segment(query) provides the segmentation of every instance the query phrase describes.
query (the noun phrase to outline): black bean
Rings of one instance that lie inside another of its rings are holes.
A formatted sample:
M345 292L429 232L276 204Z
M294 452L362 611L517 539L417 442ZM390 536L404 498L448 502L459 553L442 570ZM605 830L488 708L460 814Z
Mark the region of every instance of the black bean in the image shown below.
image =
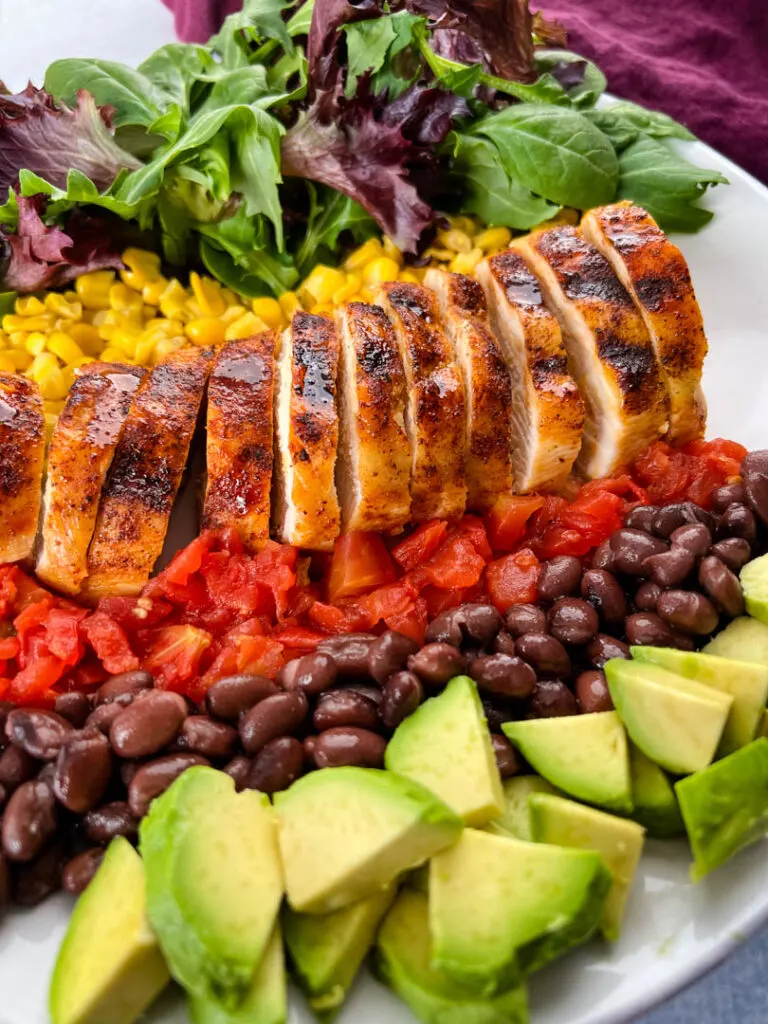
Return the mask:
M36 760L21 747L9 746L0 756L0 782L9 792L16 788L22 783L30 779L35 773L39 767L39 762Z
M249 710L260 701L279 692L280 688L275 682L263 676L254 674L242 674L222 678L213 684L206 693L206 710L214 717L226 720L237 720L241 713Z
M61 845L55 842L43 851L34 860L17 866L15 870L14 900L21 907L35 907L60 888L63 859Z
M602 669L606 662L614 658L630 659L630 652L627 644L609 635L600 633L586 648L586 655L589 662L596 668Z
M147 672L137 670L120 674L112 677L103 684L96 693L96 705L100 706L105 704L116 703L124 705L129 705L138 691L152 688L154 684L153 677Z
M492 647L493 652L503 654L514 657L516 653L515 641L511 634L505 630L501 630L493 640Z
M513 713L507 702L498 699L492 700L487 697L482 697L481 702L490 732L497 732L501 730L504 723L514 720L519 717L519 705L517 714Z
M0 701L0 752L4 751L8 743L5 728L8 714L14 710L15 705L5 701Z
M316 695L331 688L337 683L338 671L334 658L329 654L320 651L316 651L285 664L278 677L278 681L285 690L303 692L306 696Z
M376 638L368 634L352 634L326 638L318 644L317 652L328 654L334 659L339 676L346 677L359 677L368 675L368 657L370 648Z
M4 811L2 823L2 848L5 855L10 861L21 862L29 861L37 856L56 831L57 825L56 803L51 787L45 782L38 780L31 780L19 786L12 795Z
M609 711L614 707L604 673L598 670L589 670L580 674L575 681L575 693L581 713L593 713Z
M316 767L314 756L317 738L314 734L304 737L302 742L304 761L305 767L310 770Z
M538 682L530 703L530 712L537 718L570 716L578 713L578 707L575 697L566 684L558 680L543 680Z
M136 759L154 755L170 743L177 735L187 714L188 708L183 696L169 691L155 690L149 692L139 701L135 701L123 709L112 724L110 731L110 741L115 752L121 757L127 759Z
M667 545L661 540L642 531L624 528L614 532L610 539L616 570L629 576L643 576L643 564L647 558L667 550Z
M582 575L582 565L580 560L574 556L562 555L553 558L543 563L537 585L539 599L546 601L552 601L571 595L578 590Z
M336 690L325 693L319 697L313 716L313 725L319 732L336 727L351 726L376 730L381 725L376 704L364 696L353 691Z
M578 598L567 597L559 600L550 608L549 619L550 632L552 636L563 644L580 645L587 643L597 634L599 627L599 619L597 613L590 603Z
M535 671L538 677L567 677L571 671L571 663L567 652L561 643L552 636L540 634L525 634L516 640L516 649L519 657L530 664Z
M490 642L502 627L502 616L491 604L468 603L459 607L458 611L461 613L463 630L467 638L482 646Z
M508 739L501 733L495 732L491 734L491 739L497 767L502 778L507 778L512 776L520 770L521 765L516 751Z
M610 539L606 539L595 548L590 563L591 568L597 570L603 570L609 572L613 571L615 567L613 553L610 542Z
M28 708L17 708L6 717L6 735L9 741L25 750L30 756L43 761L51 761L55 759L62 744L66 738L73 730L71 723L53 712Z
M739 537L733 537L718 541L712 546L711 553L722 561L729 568L736 574L751 559L751 548L747 540Z
M636 612L627 617L625 625L627 639L631 645L661 646L672 646L673 636L672 631L667 623L655 612Z
M308 702L304 694L298 691L279 693L263 700L244 715L240 722L239 729L241 741L245 752L251 756L257 753L268 742L281 736L293 733L305 720L308 710Z
M424 640L428 643L437 642L448 643L455 647L459 648L464 640L464 634L461 622L462 616L459 608L452 608L437 616L427 627Z
M670 539L673 550L677 548L683 548L688 550L696 557L704 555L708 552L712 542L712 536L710 530L702 523L691 523L679 527L671 534Z
M90 883L98 870L106 852L103 848L98 847L87 850L68 861L64 866L61 878L61 885L65 892L78 896L82 894Z
M654 517L658 511L657 506L637 506L626 515L624 526L628 528L644 531L650 533L652 530L652 525Z
M92 727L75 733L66 740L59 750L53 780L53 792L61 804L73 813L82 814L96 806L106 791L111 778L113 762L109 741L101 732Z
M246 788L249 777L253 767L253 763L251 759L241 755L233 758L222 770L234 780L236 789L239 792Z
M424 699L424 691L419 677L412 672L404 671L393 674L385 684L383 690L383 699L380 706L380 713L382 721L387 728L394 729L407 717L412 714Z
M546 633L548 627L546 614L544 610L532 604L523 604L514 606L506 614L506 628L515 639L523 634Z
M382 688L376 685L356 682L351 683L345 683L338 687L339 690L354 692L372 701L378 708L383 700L383 695Z
M174 753L140 765L135 772L128 786L128 803L133 816L139 819L145 816L152 801L166 790L182 772L195 765L210 765L206 758L196 754L186 753Z
M476 658L469 667L469 673L477 683L479 688L487 693L507 698L526 698L532 693L536 682L536 674L533 668L519 657L513 657L503 654L493 654ZM531 634L536 637L541 634Z
M0 784L0 809L4 806L10 794L8 789L4 786Z
M666 588L680 585L692 572L695 564L695 557L692 551L682 546L679 546L648 558L643 563L643 573L660 586Z
M699 567L698 580L702 588L718 609L733 618L744 614L744 597L741 584L737 576L716 556L712 555L703 559Z
M749 452L742 461L741 470L743 481L742 495L735 495L728 504L735 502L746 502L758 518L764 525L768 525L768 450ZM734 488L739 485L729 485Z
M68 693L61 694L55 699L54 711L63 718L70 722L76 728L82 728L93 707L90 696L81 692L73 691Z
M238 743L238 731L233 726L212 719L206 715L191 715L185 719L175 743L179 750L186 750L200 754L210 759L228 759L234 756Z
M114 837L121 836L132 841L136 838L138 831L138 822L131 812L127 802L121 801L115 801L89 811L83 816L83 824L86 836L90 842L107 847Z
M645 581L639 586L634 596L634 602L635 606L638 611L655 611L658 599L662 592L662 588L656 583L649 581Z
M365 729L345 727L327 730L318 736L315 746L315 762L319 768L349 766L380 768L383 764L386 740L378 734Z
M432 643L426 645L419 651L408 659L407 666L409 671L413 672L424 682L431 685L442 685L448 682L453 677L462 673L466 666L466 657L450 644L442 643Z
M727 484L717 488L711 493L710 498L711 505L715 512L720 513L724 512L729 505L735 503L743 503L747 500L746 473L744 483L738 482ZM742 462L742 473L745 473L745 464L750 458L749 453ZM761 455L765 453L756 452L751 454L757 455Z
M304 767L304 749L302 743L293 737L283 736L269 741L262 749L255 759L247 783L247 788L270 794L287 789L302 774Z
M719 618L717 610L707 597L696 592L680 590L669 590L662 594L657 605L658 614L670 625L686 634L705 635L712 633L717 626Z
M582 596L594 608L602 619L608 624L615 625L622 622L627 612L627 605L625 595L621 586L614 576L608 571L599 569L589 569L582 578L581 591Z
M673 532L681 526L691 523L700 522L712 529L716 523L715 518L710 513L691 502L682 502L665 506L659 509L653 519L652 524L653 531L658 537L669 538Z
M718 535L719 539L730 537L740 537L747 541L751 546L755 543L757 535L757 525L755 515L747 505L735 503L728 506L721 517Z
M109 735L112 724L128 704L117 702L113 702L97 706L91 713L86 720L85 727L92 727L97 729L106 735Z
M418 651L419 645L410 638L396 631L389 630L374 640L369 649L368 658L368 672L378 684L383 685L390 675L405 668L409 657Z

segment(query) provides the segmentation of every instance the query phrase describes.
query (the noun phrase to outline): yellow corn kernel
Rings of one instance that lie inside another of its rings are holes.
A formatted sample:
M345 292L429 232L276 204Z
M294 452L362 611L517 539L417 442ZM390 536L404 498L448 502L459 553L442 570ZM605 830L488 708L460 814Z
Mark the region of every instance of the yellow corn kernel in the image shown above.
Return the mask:
M453 228L446 230L441 230L437 232L437 241L445 248L455 253L463 253L468 252L473 248L472 237L466 232Z
M75 283L76 296L87 310L99 310L109 308L109 292L115 280L115 272L108 270L91 272L77 277Z
M289 323L296 312L302 311L303 307L296 293L292 291L287 291L280 296L278 301L284 317Z
M158 311L157 307L149 305L144 305L142 309L142 319L146 325L146 323L156 318Z
M226 304L221 294L221 288L218 282L209 277L202 277L193 271L190 275L190 284L195 300L199 306L203 317L217 317L224 313Z
M45 297L45 308L57 317L67 320L74 321L80 320L83 311L83 307L81 301L69 302L63 295L52 292Z
M185 331L188 338L195 344L202 347L224 343L226 329L224 324L215 317L204 317L192 321L186 325Z
M19 331L40 331L44 332L50 329L51 325L51 319L49 315L29 316L21 316L9 314L3 318L3 329L8 333Z
M27 337L25 348L30 355L36 357L45 351L47 340L47 335L41 332L32 332Z
M36 356L27 372L38 384L42 397L49 400L59 400L65 398L68 390L67 380L58 363L56 356L51 353L43 352Z
M156 344L154 337L149 336L145 333L136 343L135 348L135 358L137 363L142 366L151 366Z
M0 372L11 374L15 373L17 369L12 360L4 353L0 353Z
M334 292L340 288L345 282L345 275L343 271L323 265L317 265L299 287L298 294L305 308L309 308L318 303L324 303L330 301Z
M268 297L262 297L260 298L254 298L251 302L251 308L253 313L267 324L271 329L278 330L285 326L285 319L281 305L276 299Z
M33 295L16 298L15 309L16 314L20 316L33 317L46 314L46 307L40 299Z
M67 365L75 364L84 357L84 353L69 334L60 331L56 331L51 333L48 339L47 346L48 350L52 352Z
M160 257L156 254L142 249L128 248L122 255L123 262L126 264L127 270L121 270L120 275L122 282L127 286L136 291L141 292L146 285L160 276Z
M45 411L44 415L45 421L45 425L46 443L50 443L51 438L59 417L58 413L54 411L49 411L49 405L54 403L44 402Z
M397 262L399 266L402 266L404 257L402 252L398 248L394 242L390 237L385 235L383 238L382 248L385 255Z
M227 307L239 305L242 305L243 301L241 297L231 290L227 288L221 287L221 295Z
M4 360L9 361L17 372L25 372L32 364L33 358L28 352L20 350L9 349L1 353Z
M313 306L310 311L315 315L321 316L332 317L336 308L332 302L328 302L326 303L318 303Z
M450 263L456 254L451 250L434 247L430 247L424 251L424 256L429 258L431 261L439 263Z
M376 286L384 282L395 281L398 279L400 268L397 262L388 257L381 257L370 262L363 269L363 277L364 283L368 286Z
M103 351L101 354L101 360L105 362L127 362L126 358L123 352L116 347L108 346Z
M378 286L364 286L360 292L362 298L359 300L368 303L375 303L379 291Z
M68 393L74 383L75 375L75 366L66 366L61 370L64 381Z
M449 220L452 228L466 233L472 236L477 233L477 224L471 217L463 215L450 216Z
M233 305L228 307L219 318L222 323L226 326L231 325L249 312L243 305Z
M141 330L132 325L127 325L122 327L118 327L113 331L111 339L111 345L122 352L128 357L135 360L136 347L143 334Z
M142 300L149 305L157 307L168 285L168 281L164 276L160 276L148 282L142 289Z
M184 347L186 343L184 338L177 337L164 339L160 341L155 345L154 354L154 364L161 362L174 352Z
M162 294L159 302L160 310L165 317L172 318L177 317L182 310L187 299L187 292L177 279L172 279Z
M0 349L4 349L10 346L10 340L8 335L0 329Z
M477 247L468 252L457 254L451 262L450 269L456 273L471 275L477 266L483 258L483 251Z
M371 261L384 255L384 251L381 243L377 238L371 238L358 248L352 252L345 262L344 268L351 271L360 270Z
M365 303L369 301L362 292L358 292L347 299L347 303Z
M269 329L267 324L263 320L252 313L246 312L245 314L226 327L225 338L226 341L232 341L253 336Z
M489 228L477 235L474 240L475 246L486 253L493 252L507 247L511 240L511 233L509 229L505 227L497 227L493 228Z
M411 270L402 270L399 275L398 280L405 283L412 283L417 284L421 283L421 279Z
M345 283L333 294L332 299L334 304L339 305L348 302L359 290L362 284L362 278L360 274L356 273L347 273Z
M13 331L8 336L8 340L11 347L15 349L26 351L26 341L28 336L27 332L21 331Z
M141 296L124 284L116 283L109 289L109 302L112 310L123 314L127 316L140 317L143 307L143 302Z

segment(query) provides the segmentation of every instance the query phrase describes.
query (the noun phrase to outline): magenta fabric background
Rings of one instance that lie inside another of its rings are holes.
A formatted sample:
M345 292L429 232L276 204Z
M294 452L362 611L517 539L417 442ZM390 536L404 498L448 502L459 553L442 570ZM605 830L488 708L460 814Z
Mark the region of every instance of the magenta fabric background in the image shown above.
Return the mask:
M665 111L685 123L696 134L768 184L768 0L541 0L545 14L561 21L569 31L569 48L595 59L608 76L609 87L616 95ZM241 7L241 0L163 0L175 13L177 33L182 40L203 42L216 31L226 14Z

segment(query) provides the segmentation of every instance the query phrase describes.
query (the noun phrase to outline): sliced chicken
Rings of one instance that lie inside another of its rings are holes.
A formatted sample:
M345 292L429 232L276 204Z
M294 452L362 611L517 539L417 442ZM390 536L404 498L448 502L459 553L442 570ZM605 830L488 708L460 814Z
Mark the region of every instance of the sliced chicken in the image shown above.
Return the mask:
M510 421L512 389L510 375L498 344L490 330L487 304L481 285L475 280L464 275L432 269L425 275L424 284L437 295L445 330L452 343L464 385L467 423L467 457L466 461L467 507L474 511L487 511L499 496L512 489L512 472L509 434L505 426Z
M173 354L145 376L135 395L118 441L109 475L102 493L94 535L88 553L88 575L81 589L82 596L93 601L106 595L135 596L146 582L161 552L172 508L182 477L212 361L212 350L184 349Z
M667 430L668 400L651 339L630 296L617 277L607 260L572 227L566 225L530 235L514 243L539 279L546 302L559 319L566 344L570 368L585 401L586 413L583 443L575 468L589 478L604 476L627 463Z
M632 296L642 316L653 343L670 401L668 440L677 444L703 436L706 424L706 404L701 387L703 364L708 349L701 312L695 296L687 263L679 249L667 238L650 215L642 208L626 201L590 211L581 222L582 233L610 262L622 283Z
M278 540L311 550L331 550L340 528L340 512L334 479L338 439L338 417L336 409L336 385L339 356L339 341L333 321L325 317L297 312L289 329L284 332L281 351L277 363L277 386L275 390L276 453L273 492L273 528Z
M466 505L467 490L465 472L466 444L466 413L463 383L454 359L452 347L443 330L436 298L431 291L417 284L392 282L382 286L379 302L394 324L407 383L406 427L412 446L411 477L411 518L416 523L436 517L452 519L460 517Z
M209 378L207 412L207 478L202 521L202 527L210 529L235 528L248 550L257 551L269 538L270 505L273 459L273 431L275 332L268 331L251 338L230 342L219 351Z
M409 520L411 449L405 428L406 382L396 337L392 324L380 307L361 303L353 303L338 310L337 321L340 344L339 402L340 434L336 478L344 531L378 531L393 533L402 530Z
M37 577L56 589L70 595L76 594L87 574L88 549L95 529L101 492L114 456L118 438L135 393L145 373L142 368L118 363L93 363L82 368L75 379L53 433L48 453L47 475L44 495L42 528L36 568Z
M26 559L32 555L38 526L45 445L45 425L42 399L36 384L24 377L0 372L0 563L10 563Z
M477 275L487 297L491 327L501 347L511 379L511 399L510 418L498 429L509 436L514 474L514 488L519 494L554 486L570 473L581 446L584 417L584 406L576 385L568 370L566 351L558 321L545 305L537 281L518 252L509 250L486 260L477 267Z

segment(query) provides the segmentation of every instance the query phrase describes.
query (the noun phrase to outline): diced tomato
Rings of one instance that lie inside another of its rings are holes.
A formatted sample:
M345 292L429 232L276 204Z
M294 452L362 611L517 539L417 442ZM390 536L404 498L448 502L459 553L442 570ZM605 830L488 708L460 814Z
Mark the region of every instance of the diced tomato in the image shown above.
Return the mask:
M445 521L434 519L421 524L404 539L398 542L391 551L393 557L406 573L422 564L433 555L447 534L448 526Z
M51 688L61 679L66 667L62 661L49 653L44 653L44 649L39 651L34 649L29 657L25 666L15 675L8 690L7 697L12 703L27 704L37 703L43 694Z
M423 644L428 620L428 611L427 604L423 597L420 596L413 601L411 606L391 613L385 620L387 626L391 629L404 634L419 644Z
M342 608L316 600L309 610L307 616L311 625L316 626L321 630L332 634L345 632L346 615Z
M57 690L68 692L74 690L78 691L82 690L86 691L93 690L108 678L110 674L93 653L87 652L83 660L57 684Z
M15 617L13 624L23 646L25 636L43 625L54 604L53 595L47 594L40 600L29 604Z
M742 445L736 442L721 438L708 441L701 440L690 442L682 447L683 452L703 459L727 479L739 476L741 464L748 450Z
M296 625L279 628L272 636L286 648L298 651L309 652L315 650L320 642L327 638L327 634Z
M467 514L459 522L456 529L467 536L471 541L480 556L487 562L493 558L493 553L484 521L478 515Z
M158 628L154 633L153 641L148 648L144 657L142 667L155 677L155 685L159 688L185 692L185 685L197 675L200 659L212 640L211 634L201 629L188 625L177 625Z
M511 551L522 537L531 516L545 504L545 498L537 495L521 496L508 494L500 497L487 514L488 534L493 551Z
M212 548L212 534L203 533L197 538L176 554L161 575L165 581L174 585L183 586L187 584L191 576L200 571L205 556Z
M139 597L114 597L102 598L97 605L97 610L122 626L127 632L132 633L138 630L152 627L169 617L173 609L173 604L161 597L148 597L143 595Z
M16 567L13 580L16 592L13 604L13 612L18 613L24 610L28 605L40 602L51 595L32 578Z
M379 534L366 532L352 532L342 535L336 540L327 581L328 598L333 603L344 598L357 596L370 590L394 581L396 575L395 566L383 540Z
M435 586L427 585L421 589L421 597L425 600L430 620L446 611L463 603L467 588L441 589Z
M191 680L184 690L190 698L197 701L202 700L207 690L215 681L228 675L245 673L263 675L274 680L283 664L283 644L275 638L266 636L241 634L228 639L204 674Z
M455 530L443 543L433 556L420 567L422 576L432 585L444 589L451 589L472 586L478 582L486 565L485 559L481 556L467 534Z
M532 550L525 548L513 554L507 555L489 564L486 570L486 584L491 601L499 611L504 612L512 605L535 602L537 595L537 583L540 570L540 562Z
M99 660L111 675L139 669L139 659L132 650L126 633L120 624L102 611L97 610L82 625L82 630L88 642L94 650Z
M0 639L0 660L6 661L16 658L19 651L19 640L15 637L9 637Z

